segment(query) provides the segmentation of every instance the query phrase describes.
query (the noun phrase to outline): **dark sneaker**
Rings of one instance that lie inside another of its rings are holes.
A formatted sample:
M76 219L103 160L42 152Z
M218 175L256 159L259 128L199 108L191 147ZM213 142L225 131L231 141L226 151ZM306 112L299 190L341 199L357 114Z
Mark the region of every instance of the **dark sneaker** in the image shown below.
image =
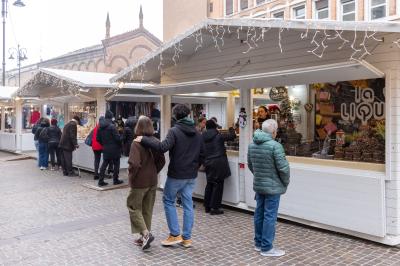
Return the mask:
M144 251L150 248L150 243L154 241L154 237L151 233L147 234L149 235L143 236L142 250Z
M212 208L207 208L206 206L205 211L205 213L210 213L211 209Z
M103 181L102 182L98 182L98 186L100 187L108 185L109 184Z
M123 181L121 180L117 179L113 181L113 185L118 185L123 183Z
M210 212L211 215L219 215L224 214L224 211L220 209L212 209Z

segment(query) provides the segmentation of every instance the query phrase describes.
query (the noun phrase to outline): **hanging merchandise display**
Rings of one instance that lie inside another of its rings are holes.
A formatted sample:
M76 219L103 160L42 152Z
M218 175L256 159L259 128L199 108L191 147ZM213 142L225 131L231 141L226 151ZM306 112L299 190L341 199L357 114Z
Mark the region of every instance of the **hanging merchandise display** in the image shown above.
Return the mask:
M243 108L240 108L238 123L240 128L245 128L247 124L247 116L245 108L241 107Z

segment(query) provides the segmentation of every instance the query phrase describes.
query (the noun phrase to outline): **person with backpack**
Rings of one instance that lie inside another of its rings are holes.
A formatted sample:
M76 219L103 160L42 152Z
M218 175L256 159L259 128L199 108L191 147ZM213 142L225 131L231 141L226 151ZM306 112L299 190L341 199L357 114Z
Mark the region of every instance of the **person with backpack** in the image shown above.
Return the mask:
M58 121L55 119L51 119L51 126L47 129L48 141L48 150L50 155L51 165L51 170L58 170L61 165L60 151L59 148L58 148L62 133L59 127L58 126Z
M151 226L152 216L156 195L158 179L158 174L165 164L165 159L164 154L154 151L137 142L133 142L129 155L128 168L129 184L131 188L127 200L127 206L130 214L131 228L133 235L138 233L142 236L139 239L135 240L134 244L142 247L142 250L147 250L154 239L154 237L151 233ZM151 121L148 117L140 116L135 129L135 134L152 138L154 138L154 129Z
M47 169L48 165L48 160L49 156L48 149L48 140L49 142L48 130L50 123L48 119L44 118L37 129L35 133L35 137L38 141L39 147L39 159L38 157L39 162L39 166L40 170L43 170Z
M45 118L41 117L39 120L38 119L34 125L33 125L32 129L32 133L34 136L34 142L35 148L37 152L37 163L38 167L40 167L39 164L39 142L37 138L36 137L36 132L38 128L39 128L41 123Z

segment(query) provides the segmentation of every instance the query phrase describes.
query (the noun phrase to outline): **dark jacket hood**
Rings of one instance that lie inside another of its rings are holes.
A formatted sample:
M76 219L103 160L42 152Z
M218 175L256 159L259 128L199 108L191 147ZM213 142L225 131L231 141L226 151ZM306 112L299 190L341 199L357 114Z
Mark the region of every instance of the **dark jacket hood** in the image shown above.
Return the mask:
M108 127L110 124L111 126L112 121L108 119L102 118L100 118L99 121L99 128L104 129Z
M197 131L194 125L190 125L180 120L175 124L175 128L176 127L181 130L184 134L188 136L192 136L196 135Z
M45 122L41 122L40 125L40 127L49 127L50 125L49 124Z
M213 139L218 135L218 133L217 129L207 129L207 131L202 134L203 138L205 142L209 142Z
M135 127L138 120L137 121L136 117L130 117L126 120L125 125L125 127L128 127L134 129L134 127Z

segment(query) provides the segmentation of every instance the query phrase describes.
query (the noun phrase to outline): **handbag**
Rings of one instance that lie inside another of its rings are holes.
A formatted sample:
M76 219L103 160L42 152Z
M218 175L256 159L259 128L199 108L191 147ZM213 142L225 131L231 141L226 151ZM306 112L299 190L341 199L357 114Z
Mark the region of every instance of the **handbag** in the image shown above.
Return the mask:
M92 146L93 131L92 129L91 131L87 137L86 138L84 142L86 145L91 146Z

